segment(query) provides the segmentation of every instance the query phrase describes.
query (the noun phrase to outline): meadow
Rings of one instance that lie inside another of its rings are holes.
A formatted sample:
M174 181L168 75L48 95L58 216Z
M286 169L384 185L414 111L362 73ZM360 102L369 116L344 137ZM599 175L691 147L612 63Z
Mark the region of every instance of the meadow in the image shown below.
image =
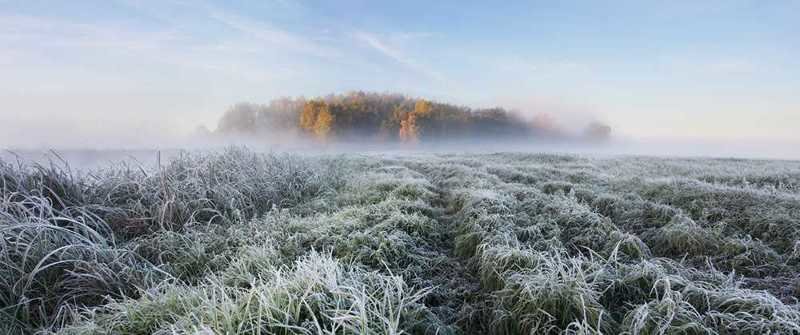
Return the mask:
M572 155L507 153L490 154L322 155L268 154L233 148L222 151L179 154L153 168L125 162L93 169L72 169L64 162L33 164L7 159L0 162L0 334L602 334L800 334L800 161L631 157L591 157Z

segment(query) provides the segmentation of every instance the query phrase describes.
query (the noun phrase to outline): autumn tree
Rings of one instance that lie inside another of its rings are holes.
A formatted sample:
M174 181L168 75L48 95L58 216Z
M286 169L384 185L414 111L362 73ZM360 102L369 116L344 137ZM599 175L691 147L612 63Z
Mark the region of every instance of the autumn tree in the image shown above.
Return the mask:
M418 116L422 116L430 114L430 113L432 109L432 103L426 100L420 99L416 101L414 109L414 113Z
M305 103L303 107L299 120L299 127L303 130L311 134L316 138L320 140L325 140L330 136L334 129L333 129L335 118L333 113L331 104L322 100L313 100Z
M306 131L312 132L317 119L317 115L320 110L326 107L326 103L323 101L316 100L312 100L305 103L301 112L299 120L299 124L300 128Z
M321 109L317 113L315 122L313 128L313 132L316 137L321 140L326 140L330 134L332 130L334 121L334 117L329 108L326 107Z
M418 124L418 120L431 114L432 108L431 102L420 99L415 102L413 110L409 112L406 112L401 116L400 121L399 137L401 141L408 143L417 143L419 140L420 132L420 128Z
M418 143L418 128L416 122L417 117L414 112L406 113L406 117L401 121L399 132L399 136L402 142L409 143Z

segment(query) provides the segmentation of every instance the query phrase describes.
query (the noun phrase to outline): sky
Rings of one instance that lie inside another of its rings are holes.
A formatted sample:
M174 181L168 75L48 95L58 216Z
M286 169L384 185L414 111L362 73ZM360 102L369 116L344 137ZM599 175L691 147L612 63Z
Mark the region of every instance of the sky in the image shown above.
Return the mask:
M800 143L800 0L738 1L376 1L244 1L122 0L76 1L0 0L0 147L79 145L131 146L152 144L152 139L183 136L202 124L212 130L223 111L238 102L265 103L280 96L315 96L359 90L403 93L473 107L505 106L531 113L547 112L569 118L588 118L609 123L619 136L629 138Z

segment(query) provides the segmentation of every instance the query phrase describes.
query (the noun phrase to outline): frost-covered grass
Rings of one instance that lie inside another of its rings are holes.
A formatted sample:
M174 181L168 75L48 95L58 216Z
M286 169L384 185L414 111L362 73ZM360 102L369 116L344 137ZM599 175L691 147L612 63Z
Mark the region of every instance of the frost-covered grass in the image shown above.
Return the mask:
M378 156L308 156L260 154L241 149L220 152L183 154L153 170L122 164L92 171L73 171L62 161L43 166L0 161L0 333L17 334L716 334L800 334L800 212L800 162L644 158L589 158L569 155L529 154Z

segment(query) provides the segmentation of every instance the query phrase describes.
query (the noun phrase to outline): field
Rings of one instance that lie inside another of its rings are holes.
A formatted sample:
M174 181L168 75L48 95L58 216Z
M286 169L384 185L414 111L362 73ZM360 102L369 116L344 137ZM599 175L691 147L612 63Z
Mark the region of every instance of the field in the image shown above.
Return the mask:
M7 160L0 165L0 334L332 334L800 334L800 162L717 159L671 159L640 157L591 157L545 154L292 155L255 153L239 148L218 152L180 154L152 169L124 163L90 171L72 170L63 163L32 165Z

